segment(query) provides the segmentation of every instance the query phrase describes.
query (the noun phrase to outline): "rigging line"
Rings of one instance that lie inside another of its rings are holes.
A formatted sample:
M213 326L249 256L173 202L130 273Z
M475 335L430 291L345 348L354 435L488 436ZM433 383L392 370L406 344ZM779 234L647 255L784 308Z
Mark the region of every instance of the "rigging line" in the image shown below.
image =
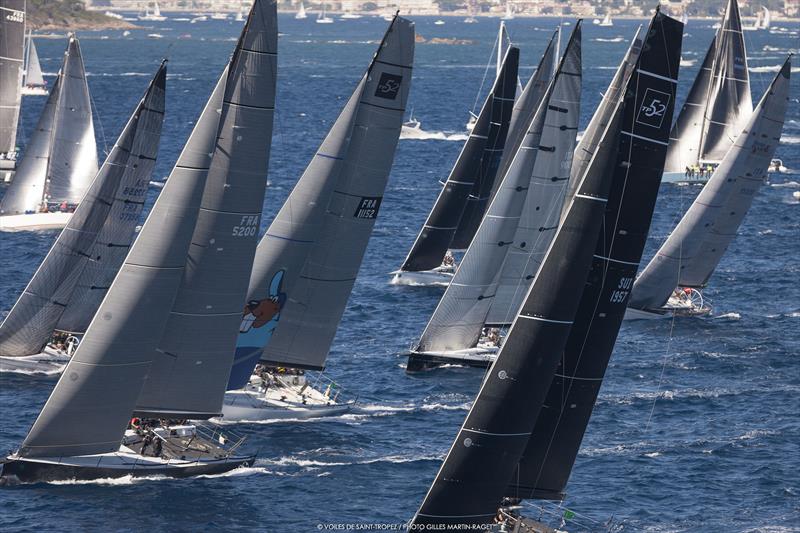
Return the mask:
M485 84L489 69L490 69L498 43L495 39L490 53L489 60L486 65L480 86L475 98L470 115L474 116Z
M100 116L99 109L95 102L94 98L91 91L88 91L91 103L91 107L94 109L94 114L97 118L97 123L99 127L103 144L104 160L110 152L108 148L107 140L105 134L102 120ZM87 87L88 85L88 79L87 81Z

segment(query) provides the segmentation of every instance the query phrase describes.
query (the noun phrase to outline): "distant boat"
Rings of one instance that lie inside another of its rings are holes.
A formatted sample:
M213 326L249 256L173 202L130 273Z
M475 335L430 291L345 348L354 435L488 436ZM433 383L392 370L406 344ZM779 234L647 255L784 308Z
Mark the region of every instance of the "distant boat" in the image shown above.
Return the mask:
M108 17L120 20L124 20L124 16L120 14L110 11L106 11L105 10L104 15Z
M151 12L148 5L145 9L145 13L143 15L139 15L138 19L142 21L166 21L167 17L161 15L160 8L158 2L155 0L153 2L153 11Z
M39 60L35 44L30 31L27 38L26 56L24 66L24 71L22 93L24 95L42 95L46 96L48 94L47 85L43 77Z
M229 16L225 13L221 12L213 12L209 17L213 20L227 20Z
M318 24L330 24L334 23L334 19L326 15L326 6L323 2L322 11L318 15L316 22Z
M391 22L394 18L394 14L388 13L381 15L381 17L384 21Z
M162 34L156 33L151 33L147 35L148 38L155 39L162 39L164 36Z
M462 21L465 23L468 24L473 24L478 22L477 18L474 18L476 17L470 15Z
M599 26L604 27L609 27L613 26L613 21L611 17L610 13L606 13L605 17L599 22Z
M509 20L513 20L515 17L512 5L511 5L510 1L506 1L505 8L505 12L501 19L506 21Z
M434 24L438 26L446 24L445 23L445 21L441 19L439 19L435 21Z
M204 15L200 15L191 19L189 22L193 24L199 22L204 22L208 20L208 17Z
M420 136L422 132L421 123L414 115L413 106L410 112L408 121L403 122L401 130L401 137L406 138L412 138Z
M362 15L353 13L352 11L346 11L340 18L344 20L351 20L358 19L362 18Z
M301 1L297 12L294 17L294 18L299 20L302 19L306 19L307 17L306 11L303 2Z
M763 14L763 16L761 28L764 29L770 29L771 27L771 13L767 7L766 6L762 6Z

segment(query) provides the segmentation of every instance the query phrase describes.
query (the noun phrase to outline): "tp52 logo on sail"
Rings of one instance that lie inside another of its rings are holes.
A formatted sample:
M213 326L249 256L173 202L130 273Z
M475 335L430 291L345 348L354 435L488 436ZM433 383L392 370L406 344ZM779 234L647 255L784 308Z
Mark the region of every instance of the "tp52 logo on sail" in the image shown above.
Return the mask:
M402 79L402 75L392 74L384 71L381 75L375 94L376 97L392 100L396 99L400 89Z
M636 120L637 123L660 129L664 120L665 114L671 98L671 95L651 88L647 88L640 108Z

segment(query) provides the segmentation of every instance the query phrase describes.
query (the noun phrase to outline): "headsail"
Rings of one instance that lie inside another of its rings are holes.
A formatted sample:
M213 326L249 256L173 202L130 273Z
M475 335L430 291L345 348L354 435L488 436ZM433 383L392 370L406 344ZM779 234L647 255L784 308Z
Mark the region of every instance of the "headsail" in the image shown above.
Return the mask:
M1 161L5 159L14 159L16 152L16 142L21 96L21 84L23 72L23 56L26 8L26 0L0 0L0 68L0 164L0 168L6 168Z
M50 338L62 313L76 307L83 309L92 305L91 294L75 294L76 282L89 270L93 272L109 264L109 256L120 253L112 248L113 242L97 242L105 234L119 235L118 245L124 255L130 245L157 152L163 119L166 66L162 64L79 206L54 244L8 315L0 326L0 353L4 356L24 356L40 353ZM90 319L99 304L97 299L97 305L88 310ZM121 260L112 267L111 278L119 266ZM138 194L130 194L138 183ZM96 276L89 276L87 281L94 283Z
M88 86L79 41L74 35L70 37L61 72L61 77L53 128L53 136L47 172L48 184L46 188L45 199L51 203L77 204L85 193L98 170L97 151Z
M556 146L545 146L543 139L545 129L566 127L577 128L581 82L581 25L577 23L556 74L547 89L536 113L528 125L526 135L501 183L489 209L461 263L421 336L417 351L448 351L472 348L477 344L495 295L501 270L514 239L532 182L537 179L536 166L539 156L556 154Z
M28 40L27 59L25 71L24 84L29 87L44 86L45 82L43 77L40 63L34 40L29 33Z
M657 12L648 29L641 54L619 97L627 103L615 163L609 169L614 176L588 279L566 344L530 438L505 494L510 497L556 499L562 498L622 323L630 291L646 241L663 171L675 101L683 28L683 24Z
M137 401L136 413L168 418L208 418L219 414L233 359L237 335L256 248L266 186L274 113L277 66L277 20L276 1L255 1L229 65L214 149L181 282L158 345L151 355L153 362Z
M487 172L494 171L491 166L497 155L496 151L500 137L502 122L510 120L517 80L519 49L509 47L493 86L485 101L472 130L429 215L401 267L401 271L421 271L433 269L440 265L447 250L451 246L470 197L474 192L476 184L488 179Z
M375 61L369 70L342 168L324 214L322 229L282 310L279 323L263 353L262 359L286 366L319 369L323 367L350 294L376 220L392 164L410 88L414 46L414 23L397 15L385 35Z
M335 233L326 233L326 226L332 223L328 209L334 190L345 196L350 193L359 194L363 188L362 179L379 181L387 178L397 141L393 114L376 113L375 104L382 101L374 96L381 82L387 88L386 82L391 75L403 88L397 103L404 104L410 81L409 71L397 69L388 64L401 59L410 63L412 51L406 50L414 32L406 19L398 18L392 24L366 72L318 150L258 245L236 352L236 358L228 385L229 389L241 388L247 381L278 323L288 296L292 298L307 261L318 246L330 246L322 242L323 237L334 238ZM320 342L311 353L290 353L287 360L279 351L274 354L278 364L308 366L326 358L329 347ZM364 231L359 233L360 243L351 242L356 271L371 231L371 224L377 211L376 203L374 216L359 221ZM366 153L375 154L367 159Z
M789 57L766 92L740 135L706 185L694 201L676 227L648 264L634 284L630 306L639 309L657 309L665 304L676 287L701 287L705 285L736 234L758 189L765 180L768 167L779 142L786 111L790 72Z

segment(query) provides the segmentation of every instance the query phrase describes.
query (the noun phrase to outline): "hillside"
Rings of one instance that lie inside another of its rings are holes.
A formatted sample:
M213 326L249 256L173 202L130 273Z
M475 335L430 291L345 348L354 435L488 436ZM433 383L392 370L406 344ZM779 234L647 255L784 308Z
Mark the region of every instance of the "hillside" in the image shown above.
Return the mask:
M82 2L55 0L27 0L27 14L29 27L39 31L52 30L83 30L120 29L135 27L128 22L108 17L99 12L86 11Z

